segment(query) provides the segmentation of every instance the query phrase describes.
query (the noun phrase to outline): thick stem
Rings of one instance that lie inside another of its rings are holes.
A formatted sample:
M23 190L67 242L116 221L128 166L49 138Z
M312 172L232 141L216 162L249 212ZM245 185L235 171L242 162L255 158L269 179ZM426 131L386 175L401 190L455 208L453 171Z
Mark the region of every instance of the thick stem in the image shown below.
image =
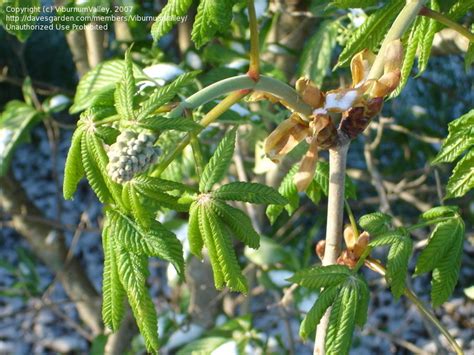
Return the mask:
M409 287L405 287L404 291L404 295L417 307L421 314L441 332L445 337L456 353L456 354L460 355L464 354L462 348L458 345L456 341L449 332L430 310L423 303ZM383 276L387 273L385 267L381 263L376 260L369 258L367 258L365 262L366 266Z
M393 23L384 40L377 56L368 76L368 79L378 79L382 75L384 67L384 61L385 57L384 54L388 45L393 41L401 38L403 34L413 22L423 6L426 0L407 0L406 4Z
M436 11L430 9L426 7L423 7L419 14L433 19L450 28L456 31L460 34L466 37L470 42L474 42L474 34L470 32L467 28Z
M347 154L350 145L350 141L346 141L329 151L329 167L330 165L329 178L328 207L325 251L323 261L323 265L328 265L335 264L340 253L343 234L343 230L344 192ZM324 346L327 328L329 322L330 308L323 317L317 328L314 351L314 355L321 355L325 353Z

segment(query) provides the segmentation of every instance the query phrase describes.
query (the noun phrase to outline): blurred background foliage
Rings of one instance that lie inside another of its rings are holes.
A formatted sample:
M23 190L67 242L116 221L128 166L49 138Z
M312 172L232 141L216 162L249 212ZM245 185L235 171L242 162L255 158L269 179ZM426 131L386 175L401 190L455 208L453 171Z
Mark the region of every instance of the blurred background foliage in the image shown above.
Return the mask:
M248 66L249 26L244 1L235 1L232 25L216 39L197 50L190 40L191 18L197 9L193 6L186 20L154 44L150 33L152 22L109 23L109 30L94 40L82 32L34 31L24 43L0 28L0 145L2 149L2 229L0 243L0 352L20 354L58 352L101 353L115 345L121 352L144 353L144 345L133 324L125 323L121 335L133 340L130 348L93 326L95 321L86 321L65 279L76 274L61 275L63 266L82 265L77 271L90 289L91 302L100 290L102 267L100 206L86 184L82 182L74 201L63 202L60 189L64 162L73 129L78 118L77 110L70 108L76 94L91 99L93 91L76 92L79 78L104 61L123 58L124 52L133 42L133 61L150 77L162 84L187 71L202 70L195 85L180 93L183 98L203 87L221 79L245 72ZM326 214L324 196L314 196L315 203L301 195L299 208L290 215L284 211L271 226L262 210L250 211L263 236L260 250L243 250L241 262L253 288L248 298L232 293L214 291L208 268L193 260L189 261L188 284L179 284L173 270L161 261L151 262L150 291L158 309L160 338L163 353L187 354L196 349L209 353L311 353L311 343L303 344L296 334L303 315L318 295L302 289L284 293L290 284L285 279L295 271L318 262L314 249L316 242L323 238ZM378 210L391 214L404 223L415 223L420 213L443 202L446 185L454 164L430 165L447 133L448 123L471 110L474 102L474 73L464 57L468 47L462 37L445 29L434 36L432 55L422 74L416 64L404 89L398 97L387 102L379 119L373 122L365 134L354 142L349 154L348 173L357 189L357 199L349 201L357 217ZM256 5L259 20L264 74L293 83L301 75L309 76L325 89L351 84L347 66L332 71L349 37L383 1L361 1L364 9L344 9L344 1L276 0L257 0ZM263 158L262 142L271 130L289 114L284 108L266 102L245 102L234 106L201 135L207 158L227 125L239 123L239 142L232 173L240 179L263 182L276 187L304 151L296 149L278 168ZM426 352L443 351L441 342L404 299L396 303L390 298L382 280L368 272L369 285L375 293L371 303L368 326L356 335L352 351L359 354ZM474 240L473 229L474 207L472 191L463 197L449 202L460 205L467 227L461 277L452 300L436 312L469 352L474 350L472 337ZM165 1L99 1L62 2L67 6L122 6L127 15L157 15ZM195 181L192 153L186 150L162 176L178 181ZM187 214L164 212L161 218L184 241L186 234ZM413 289L426 301L429 294L428 278L424 276L412 280ZM42 246L62 240L58 260L49 260ZM161 137L162 150L173 147L179 136L172 131ZM77 56L84 44L96 47L96 54L82 59ZM26 216L16 218L15 202L28 206ZM474 14L471 8L459 21L467 26L471 25ZM98 74L100 81L120 79L106 72ZM194 112L196 118L214 106L215 101ZM417 251L428 234L428 230L418 235ZM449 9L455 1L442 1L441 10ZM13 1L3 1L2 9Z

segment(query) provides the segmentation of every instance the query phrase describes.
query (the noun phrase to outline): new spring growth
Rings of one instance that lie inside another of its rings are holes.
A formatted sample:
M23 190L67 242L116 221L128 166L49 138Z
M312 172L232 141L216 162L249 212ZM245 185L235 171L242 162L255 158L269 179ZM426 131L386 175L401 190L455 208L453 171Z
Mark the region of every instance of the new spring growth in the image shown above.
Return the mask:
M328 149L338 144L338 133L329 113L337 113L341 114L339 130L352 140L366 129L371 119L381 111L384 98L396 89L400 81L400 70L403 59L403 48L400 40L395 40L388 45L384 54L384 73L378 80L367 78L376 56L367 49L362 51L354 56L351 62L352 85L350 87L331 90L324 93L307 78L300 78L296 83L296 89L302 100L313 108L313 114L307 119L294 111L289 118L281 123L267 138L265 142L265 152L271 160L278 163L287 154L305 139L309 145L307 152L301 161L299 170L295 175L294 182L299 192L306 190L313 178L318 157L318 149ZM277 98L264 96L274 102Z

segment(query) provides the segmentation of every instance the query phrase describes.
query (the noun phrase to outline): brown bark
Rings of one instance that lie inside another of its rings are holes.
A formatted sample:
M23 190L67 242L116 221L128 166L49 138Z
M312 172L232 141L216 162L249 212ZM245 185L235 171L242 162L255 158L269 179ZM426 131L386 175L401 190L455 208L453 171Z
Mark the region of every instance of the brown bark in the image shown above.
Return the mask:
M69 256L66 264L68 250L64 239L61 233L50 226L40 222L42 215L38 209L28 198L21 185L10 176L0 178L0 205L3 212L12 216L11 223L14 229L26 239L30 245L32 250L46 265L52 272L56 273L67 295L76 305L80 318L91 330L94 335L102 334L102 327L100 301L98 293L85 273L82 264L73 256Z
M66 39L72 55L79 77L81 77L90 69L88 60L87 55L87 48L85 36L83 31L71 31L66 34Z
M101 30L97 30L92 27L85 27L85 34L87 45L87 55L90 68L93 68L99 64L103 60L104 56L104 41L105 31ZM92 26L97 25L97 23L92 22L90 25Z

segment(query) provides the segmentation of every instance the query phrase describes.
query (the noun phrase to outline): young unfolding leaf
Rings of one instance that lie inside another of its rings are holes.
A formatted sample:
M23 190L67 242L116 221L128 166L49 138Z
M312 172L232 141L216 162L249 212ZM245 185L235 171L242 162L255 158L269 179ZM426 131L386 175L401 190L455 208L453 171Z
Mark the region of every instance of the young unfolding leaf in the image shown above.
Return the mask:
M249 217L239 209L232 207L221 201L217 200L213 201L211 206L222 221L240 241L251 248L256 249L259 247L260 241L260 237L253 227Z
M425 32L423 37L420 43L419 49L418 68L418 75L424 72L427 66L431 53L431 49L433 44L433 40L436 33L440 28L437 21L433 19L426 18L427 23ZM440 7L438 1L439 0L431 0L429 6L432 10L439 11Z
M154 114L155 110L167 103L176 96L180 89L192 82L199 72L195 71L182 74L175 80L171 83L167 85L157 89L154 92L146 101L142 103L140 108L138 111L136 119L139 121L143 120L149 116Z
M388 224L391 220L390 216L381 212L377 212L369 214L362 216L359 220L359 225L373 237L374 237L380 234L388 232Z
M318 290L321 288L335 286L343 282L354 273L345 265L329 265L327 266L318 266L308 269L297 271L293 276L288 279L291 282L296 283L306 288Z
M151 29L151 33L155 42L159 40L162 36L169 32L176 22L178 22L180 18L184 18L185 15L194 0L169 0L163 8L160 13L157 17Z
M138 255L155 256L171 262L175 268L179 276L184 278L184 263L182 247L181 243L173 233L165 228L162 224L156 221L151 221L149 230L144 230L132 220L119 212L109 210L108 214L114 235L115 240L120 244L122 248L133 253Z
M329 163L321 161L317 164L314 181L318 183L321 188L323 193L327 196L329 191ZM345 199L356 199L356 188L354 184L350 178L346 174L345 181L345 188L344 186L345 194Z
M75 131L72 137L71 143L66 160L65 166L63 186L63 195L66 200L72 198L77 188L77 185L84 175L84 170L82 162L81 153L81 144L84 127L78 127Z
M199 184L199 192L207 192L211 190L213 186L223 178L229 167L234 153L236 136L236 129L233 129L228 132L219 144L214 154L204 169Z
M348 354L350 347L355 324L358 301L358 296L357 287L354 282L348 281L344 285L338 294L333 304L329 320L325 341L325 346L326 354L331 355Z
M113 234L110 227L110 220L106 217L102 233L102 240L104 255L104 265L102 289L103 298L102 305L102 316L105 324L114 331L118 330L124 314L125 291L120 280L116 255L114 245Z
M332 305L339 291L340 287L336 286L332 286L334 287L325 288L321 293L315 303L306 315L301 324L300 327L299 333L302 339L306 340L315 330L321 319L325 313L328 308Z
M423 250L418 259L415 271L415 276L427 272L433 271L432 288L431 294L433 305L438 306L447 300L452 293L457 282L462 256L464 236L464 222L458 217L454 217L436 225L429 239L428 244Z
M390 248L387 261L387 270L386 277L390 285L392 293L395 298L399 298L403 293L405 288L405 280L407 275L409 258L410 258L413 246L413 243L404 229L398 229L397 230L384 233L380 235L372 241L370 242L369 246L374 247L386 245L390 245Z
M148 276L148 268L147 257L143 255L139 255L126 250L117 245L115 251L117 256L119 276L122 284L127 294L128 300L138 325L140 332L144 338L146 347L149 352L158 353L158 339L157 316L155 307L146 287L146 280Z
M283 205L289 202L275 190L268 186L256 183L240 182L233 182L222 186L212 193L213 197L224 200L240 201L258 204L276 204Z
M134 111L135 80L133 74L133 64L131 58L130 49L125 54L125 68L122 80L116 84L115 99L115 106L120 116L124 119L129 120L133 120L135 116Z

